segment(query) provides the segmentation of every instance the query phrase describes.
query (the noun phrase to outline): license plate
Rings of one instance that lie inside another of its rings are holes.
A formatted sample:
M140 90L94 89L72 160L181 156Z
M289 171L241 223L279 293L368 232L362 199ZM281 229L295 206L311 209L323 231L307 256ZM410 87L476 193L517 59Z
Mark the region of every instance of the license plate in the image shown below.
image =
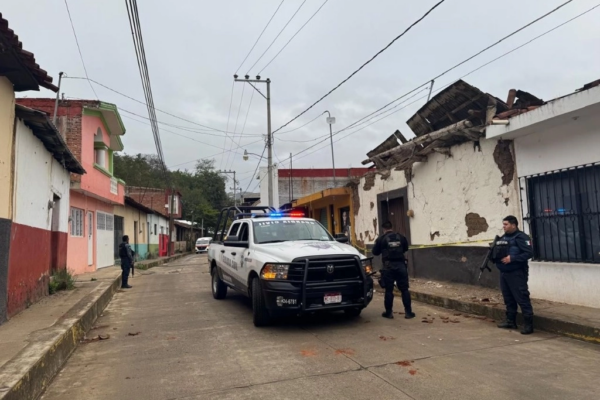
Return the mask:
M324 304L332 304L341 303L342 301L342 297L341 293L331 293L329 294L325 294L324 297Z

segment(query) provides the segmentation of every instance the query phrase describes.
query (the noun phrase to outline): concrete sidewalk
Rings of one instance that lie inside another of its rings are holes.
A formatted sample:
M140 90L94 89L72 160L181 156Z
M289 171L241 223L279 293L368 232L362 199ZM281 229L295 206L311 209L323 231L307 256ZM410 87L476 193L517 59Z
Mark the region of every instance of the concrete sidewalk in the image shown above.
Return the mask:
M61 292L43 299L14 317L0 327L0 399L36 399L45 389L95 322L120 286L121 268L116 266L101 269L93 273L77 276L74 290ZM136 269L148 269L183 257L185 253L171 257L136 262ZM135 285L138 274L130 281Z
M412 298L417 301L470 314L474 314L498 321L505 318L505 309L502 296L499 290L490 289L476 286L438 281L429 281L421 279L411 279L410 286ZM544 300L532 299L535 317L534 322L536 329L542 330L593 343L600 344L600 309L553 302ZM521 321L520 314L517 321Z

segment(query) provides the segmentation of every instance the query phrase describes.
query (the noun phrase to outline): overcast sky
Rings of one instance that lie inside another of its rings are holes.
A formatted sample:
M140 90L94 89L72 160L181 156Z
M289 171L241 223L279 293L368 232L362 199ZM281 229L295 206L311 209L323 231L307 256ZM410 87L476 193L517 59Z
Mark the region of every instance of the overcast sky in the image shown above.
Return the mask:
M161 125L161 138L168 167L193 169L195 159L215 157L217 168L237 170L242 188L252 190L258 181L250 179L259 159L242 160L243 149L260 154L265 146L260 137L266 133L266 101L247 84L236 83L231 98L233 76L281 0L172 0L139 0L138 5L156 107L184 119L231 133L227 139L222 132L206 130L195 124L158 112L159 121L176 126ZM335 118L334 133L416 87L511 32L558 6L565 0L507 0L500 3L477 0L447 0L440 7L334 93L281 132L300 127L328 109ZM271 80L273 130L278 128L340 82L429 9L438 0L329 0L324 7L260 75ZM504 100L510 88L525 90L546 100L569 93L599 77L600 7L465 78L467 82ZM138 100L144 99L124 0L68 0L89 77ZM0 10L27 50L34 53L39 64L57 80L61 70L71 77L85 77L64 0L4 0ZM414 136L405 122L424 104L424 91L395 110L417 101L396 113L349 136L351 129L334 136L337 168L358 167L367 153L398 128L406 137ZM238 74L255 76L325 1L307 0L265 56L249 70L300 6L303 0L286 0ZM596 5L599 0L576 0L555 13L443 77L434 84L435 91L485 63ZM119 105L127 131L123 139L126 154L156 153L145 106L95 85L99 99ZM283 168L289 168L288 153L297 153L321 140L329 133L324 114L302 129L275 135L275 152ZM294 159L294 168L331 168L331 152L328 140ZM93 99L95 95L86 80L65 79L61 89L67 97ZM31 97L55 96L48 90L20 94Z

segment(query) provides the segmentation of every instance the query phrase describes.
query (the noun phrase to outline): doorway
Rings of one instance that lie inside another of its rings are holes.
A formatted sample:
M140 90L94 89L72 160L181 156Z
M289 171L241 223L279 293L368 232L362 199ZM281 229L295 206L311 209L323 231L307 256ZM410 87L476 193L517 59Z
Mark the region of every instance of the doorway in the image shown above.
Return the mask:
M377 195L378 205L378 229L384 222L388 221L392 223L394 231L398 232L410 240L410 229L407 214L407 189L405 188L400 189Z
M60 228L60 210L61 204L60 202L61 198L55 194L53 194L53 201L51 211L51 273L55 272L61 267L62 261L60 256L67 252L65 250L63 253L63 249L61 245Z
M124 233L124 217L114 215L114 254L115 264L120 264L119 247L123 237ZM136 236L137 238L137 231Z

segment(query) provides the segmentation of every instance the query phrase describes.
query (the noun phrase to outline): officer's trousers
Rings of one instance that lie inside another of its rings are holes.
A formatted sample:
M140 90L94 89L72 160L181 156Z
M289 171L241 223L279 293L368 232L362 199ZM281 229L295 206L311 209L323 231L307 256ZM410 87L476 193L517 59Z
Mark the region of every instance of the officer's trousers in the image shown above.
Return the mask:
M403 262L397 264L395 263L385 268L381 272L381 284L385 290L384 304L386 312L390 313L393 309L394 291L394 286L397 286L400 291L402 296L402 300L405 311L409 313L412 312L408 273L406 264Z
M528 288L528 269L526 266L525 268L509 272L500 272L500 279L501 289L506 307L508 317L514 320L519 306L524 317L528 317L533 316L533 310L530 299L530 294Z

